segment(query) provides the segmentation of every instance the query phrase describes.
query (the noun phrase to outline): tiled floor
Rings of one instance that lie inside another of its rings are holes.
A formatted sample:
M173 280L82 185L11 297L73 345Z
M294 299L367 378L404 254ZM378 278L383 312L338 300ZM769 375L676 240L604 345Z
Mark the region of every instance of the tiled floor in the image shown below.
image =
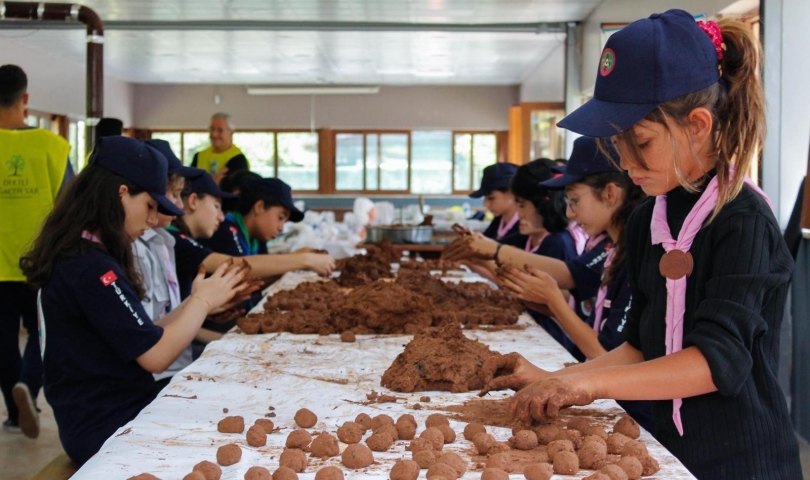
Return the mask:
M41 418L41 433L39 439L31 440L20 434L11 434L0 430L0 476L4 480L29 480L32 476L63 451L58 438L58 433L52 411L41 393L38 399L38 406L42 409ZM804 473L804 477L810 480L810 443L799 439L801 459ZM5 420L7 416L4 405L0 405L0 421Z

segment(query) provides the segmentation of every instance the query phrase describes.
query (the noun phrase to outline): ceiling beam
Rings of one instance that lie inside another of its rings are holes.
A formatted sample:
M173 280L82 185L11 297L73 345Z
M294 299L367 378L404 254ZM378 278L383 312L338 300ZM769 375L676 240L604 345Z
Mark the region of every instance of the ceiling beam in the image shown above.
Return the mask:
M560 22L528 23L466 24L432 23L362 22L289 21L251 20L209 20L171 21L140 20L136 21L105 21L105 30L154 31L333 31L414 32L500 33L530 33L541 34L566 32L566 23ZM81 28L82 24L66 22L52 22L3 19L0 23L0 29L60 29Z

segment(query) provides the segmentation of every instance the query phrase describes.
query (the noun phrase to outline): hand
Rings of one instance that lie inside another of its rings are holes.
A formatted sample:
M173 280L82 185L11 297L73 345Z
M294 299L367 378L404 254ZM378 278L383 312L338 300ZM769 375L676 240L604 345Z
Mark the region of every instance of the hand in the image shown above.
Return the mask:
M240 317L244 315L245 311L244 309L237 309L233 308L216 314L211 314L205 319L214 323L223 324L235 320Z
M217 172L217 173L212 175L213 178L217 185L219 185L222 179L226 176L228 172L228 167L224 167Z
M453 224L452 226L452 230L457 234L460 236L467 236L472 234L471 230L467 227L457 224Z
M511 266L505 266L498 270L498 283L501 288L516 298L529 303L552 306L567 302L555 279L545 272L527 265L525 272Z
M496 390L511 389L516 391L521 389L531 383L548 377L551 374L535 366L518 353L510 353L510 354L491 357L486 360L482 368L485 378L493 378L485 386L478 395L483 396L491 390Z
M335 260L328 255L309 253L304 253L305 258L304 259L305 268L315 272L322 276L329 276L335 269Z
M447 246L442 253L441 259L452 261L458 261L468 259L475 259L490 260L494 259L498 246L497 242L485 237L480 233L476 232L469 235L460 237Z
M510 403L508 411L511 419L516 420L527 426L535 422L548 423L559 416L559 409L570 406L583 406L591 403L597 398L589 389L579 384L577 375L572 375L565 377L551 378L532 383L515 394Z
M209 312L212 316L233 310L242 303L250 299L253 293L259 291L264 288L265 284L264 280L253 278L245 278L242 282L236 289L238 292L229 302L218 308L213 309Z
M192 294L200 297L208 303L209 310L214 310L226 304L231 300L239 293L239 286L249 270L245 268L241 262L236 262L232 259L222 264L212 273L210 277L205 278L205 268L201 266L197 276L194 281L192 287Z

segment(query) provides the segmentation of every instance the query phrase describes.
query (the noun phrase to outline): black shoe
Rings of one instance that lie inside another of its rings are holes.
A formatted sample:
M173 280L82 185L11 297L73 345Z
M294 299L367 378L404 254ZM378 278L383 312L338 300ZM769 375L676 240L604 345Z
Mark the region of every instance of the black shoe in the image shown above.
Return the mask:
M12 420L8 419L3 422L2 427L4 431L11 433L20 433L22 432L17 422L13 422Z
M38 412L30 393L28 386L24 383L18 382L14 387L12 391L13 398L18 409L18 422L23 434L27 437L34 439L39 436L40 428Z

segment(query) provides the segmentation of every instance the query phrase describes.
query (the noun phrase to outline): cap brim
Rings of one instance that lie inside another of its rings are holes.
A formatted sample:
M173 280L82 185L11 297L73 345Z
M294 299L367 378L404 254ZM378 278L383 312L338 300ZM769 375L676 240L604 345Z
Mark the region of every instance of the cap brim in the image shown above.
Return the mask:
M163 214L169 216L183 216L185 212L180 208L178 207L166 197L163 195L156 195L150 193L150 195L158 204L158 211Z
M484 189L480 189L475 191L470 194L469 195L470 198L480 198L484 197L490 193L489 191L485 191Z
M196 178L205 173L199 169L191 167L181 166L176 169L171 169L168 171L169 175L175 174L179 176L187 179L191 179Z
M550 168L551 171L556 174L564 174L566 169L566 166L558 165Z
M556 190L563 189L569 185L580 181L585 177L578 175L566 175L565 174L539 183L539 185L549 189L554 189Z
M593 98L558 122L557 126L588 137L609 137L628 129L646 117L658 104L654 103L635 104L608 102Z
M298 223L304 219L304 213L297 209L293 204L284 202L279 200L283 207L287 208L290 212L289 217L289 221L293 223Z

